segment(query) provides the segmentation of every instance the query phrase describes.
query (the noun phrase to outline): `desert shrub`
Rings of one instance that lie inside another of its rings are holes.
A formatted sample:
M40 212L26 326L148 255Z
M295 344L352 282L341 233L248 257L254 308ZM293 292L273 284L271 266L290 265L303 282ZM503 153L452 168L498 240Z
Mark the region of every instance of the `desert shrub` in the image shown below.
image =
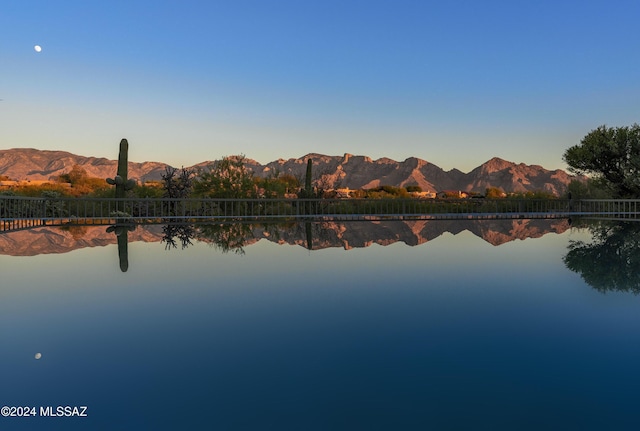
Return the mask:
M503 190L497 187L490 187L486 189L485 196L487 198L493 199L506 197L506 195Z
M546 191L540 190L535 191L531 191L516 193L512 193L507 197L514 199L557 199L557 196L552 193Z

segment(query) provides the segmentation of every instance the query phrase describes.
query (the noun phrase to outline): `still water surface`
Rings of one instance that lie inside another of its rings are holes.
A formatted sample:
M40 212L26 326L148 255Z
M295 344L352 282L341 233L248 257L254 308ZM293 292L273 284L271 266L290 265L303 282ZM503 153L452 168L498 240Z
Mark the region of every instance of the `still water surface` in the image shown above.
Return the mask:
M589 230L566 227L524 239L510 220L497 237L490 225L431 226L409 240L396 232L411 230L411 226L376 225L348 224L334 232L313 224L313 238L307 243L309 227L298 226L299 239L289 239L285 230L261 229L240 249L216 241L193 238L186 248L161 241L161 226L129 233L127 271L121 271L116 240L101 241L105 227L86 228L79 232L38 230L0 235L2 280L0 290L0 405L13 406L67 406L87 406L87 417L0 417L0 429L309 430L636 429L640 354L640 297L621 290L597 290L565 265L570 244L593 241ZM57 234L58 248L43 244ZM619 269L600 268L601 274Z

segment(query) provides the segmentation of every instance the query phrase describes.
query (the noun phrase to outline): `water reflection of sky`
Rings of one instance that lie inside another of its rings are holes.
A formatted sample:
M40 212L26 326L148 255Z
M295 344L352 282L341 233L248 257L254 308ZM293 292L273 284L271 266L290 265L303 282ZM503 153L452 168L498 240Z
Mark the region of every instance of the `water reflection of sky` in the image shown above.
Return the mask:
M414 248L401 243L347 250L337 248L309 251L299 246L279 245L263 240L246 248L244 255L224 254L198 241L184 250L165 250L161 243L129 243L129 272L119 272L116 245L78 250L66 254L0 258L3 282L0 291L0 331L3 341L0 399L6 405L89 405L90 418L35 418L30 424L43 424L55 429L526 429L556 428L623 429L635 422L635 389L640 383L635 367L640 358L638 298L628 294L602 294L590 288L561 263L569 238L587 238L587 233L570 231L494 246L469 233L446 234ZM25 429L25 418L0 418L2 429Z

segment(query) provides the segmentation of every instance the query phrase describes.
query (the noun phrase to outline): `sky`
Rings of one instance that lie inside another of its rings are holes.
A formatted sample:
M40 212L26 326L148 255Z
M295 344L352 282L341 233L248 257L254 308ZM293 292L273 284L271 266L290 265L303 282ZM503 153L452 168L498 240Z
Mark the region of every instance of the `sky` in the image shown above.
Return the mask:
M636 0L448 0L241 0L169 1L3 0L0 15L0 149L25 148L68 151L80 155L116 159L121 138L129 139L129 161L159 161L180 167L239 153L263 163L315 153L340 156L346 153L402 161L409 157L422 158L447 170L454 168L467 172L495 156L517 163L538 164L548 169L567 168L562 159L564 151L600 125L627 126L640 121L640 3Z

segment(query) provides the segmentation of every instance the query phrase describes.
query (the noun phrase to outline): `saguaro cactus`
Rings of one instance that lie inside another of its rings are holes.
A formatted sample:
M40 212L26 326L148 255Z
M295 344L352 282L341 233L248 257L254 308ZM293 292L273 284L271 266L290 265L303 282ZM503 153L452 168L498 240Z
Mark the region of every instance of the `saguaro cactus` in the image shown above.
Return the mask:
M306 197L311 197L312 195L312 184L311 186L312 178L312 169L313 163L311 158L309 158L307 164L305 183Z
M106 182L111 185L115 185L116 189L116 198L124 198L127 190L131 190L135 185L135 181L127 178L128 174L128 143L127 139L122 139L120 143L117 174L114 178L107 178Z

